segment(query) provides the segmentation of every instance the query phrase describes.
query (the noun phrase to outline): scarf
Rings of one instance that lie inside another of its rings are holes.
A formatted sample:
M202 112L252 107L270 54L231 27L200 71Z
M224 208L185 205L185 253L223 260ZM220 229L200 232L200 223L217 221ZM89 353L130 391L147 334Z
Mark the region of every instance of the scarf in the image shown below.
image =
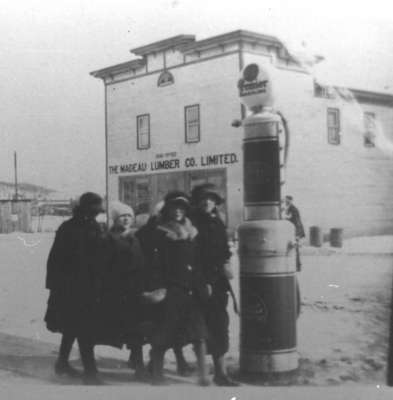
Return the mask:
M134 237L134 232L130 229L127 230L120 226L118 226L114 225L110 230L110 232L114 237L118 238L122 238L129 241L132 241Z

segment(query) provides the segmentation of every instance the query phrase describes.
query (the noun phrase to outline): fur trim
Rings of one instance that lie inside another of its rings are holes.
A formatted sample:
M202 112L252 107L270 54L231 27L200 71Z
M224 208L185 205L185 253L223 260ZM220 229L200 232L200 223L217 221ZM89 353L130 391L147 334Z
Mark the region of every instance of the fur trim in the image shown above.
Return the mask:
M191 240L195 238L198 233L197 229L192 225L191 221L187 218L185 218L184 221L185 222L169 221L158 225L158 229L159 229L167 233L167 237L173 240L185 240L189 239Z

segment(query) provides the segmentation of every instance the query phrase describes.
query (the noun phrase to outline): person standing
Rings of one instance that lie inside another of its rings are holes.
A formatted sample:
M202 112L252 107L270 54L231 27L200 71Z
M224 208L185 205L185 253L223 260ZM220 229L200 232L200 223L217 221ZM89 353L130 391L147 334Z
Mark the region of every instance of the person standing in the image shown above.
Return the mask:
M137 230L135 234L139 240L145 257L145 285L144 285L146 292L151 292L157 289L157 280L155 276L155 262L157 259L157 255L153 252L157 245L154 241L155 237L154 233L159 225L162 217L161 213L164 206L164 201L160 200L155 206L152 214L146 223ZM173 346L173 350L176 358L177 371L180 376L188 376L193 372L193 368L189 365L184 356L182 346L181 344ZM161 313L161 304L144 304L144 309L145 319L149 320L154 323L154 322ZM133 350L130 353L128 364L131 368L135 368L136 361ZM151 371L151 359L148 366Z
M301 240L305 237L305 233L298 208L293 204L293 197L289 195L285 197L285 218L291 222L295 226L296 249L296 267L298 272L301 271L301 266L300 253L299 249Z
M186 216L189 209L189 202L187 197L184 193L175 191L168 194L165 198L165 203L161 213L160 221L155 231L153 242L155 246L153 250L155 260L153 274L157 286L165 290L166 294L163 303L163 312L152 339L152 349L153 383L163 383L163 363L166 350L177 345L193 343L198 363L199 385L208 385L205 361L205 350L206 328L202 313L201 303L206 296L206 287L203 282L199 265L195 239L198 232Z
M124 344L131 348L135 359L135 374L137 378L145 378L142 350L143 336L139 329L139 324L142 317L141 312L143 285L144 261L138 238L134 236L131 228L134 221L134 213L131 207L119 201L113 201L109 206L110 213L113 223L108 236L106 265L102 278L99 309L100 313L100 324L96 337L96 344L102 344L122 348Z
M83 379L85 384L101 384L102 382L97 375L97 369L94 354L94 336L97 319L97 309L103 263L102 251L104 241L100 227L94 218L104 211L101 197L94 193L88 192L81 195L79 203L73 210L73 217L59 226L47 262L46 287L50 292L45 320L48 330L61 333L62 335L58 358L55 365L55 372L59 375L78 376L78 372L69 364L69 358L74 341L77 340L84 370Z
M285 218L293 224L295 228L295 236L296 244L295 242L296 260L296 267L297 273L301 271L300 247L302 238L305 238L305 233L299 210L293 203L293 197L289 195L285 197ZM296 278L296 287L297 309L297 316L301 315L300 314L301 306L301 298L299 284Z
M192 192L191 199L195 209L193 216L193 222L198 230L197 243L204 275L208 285L209 297L204 310L208 333L208 351L212 356L214 364L214 382L219 386L237 386L239 385L228 376L225 363L225 355L229 349L229 316L227 311L228 299L228 293L232 294L235 300L229 281L229 263L231 255L225 226L221 218L217 207L224 202L213 184L204 184L195 187Z

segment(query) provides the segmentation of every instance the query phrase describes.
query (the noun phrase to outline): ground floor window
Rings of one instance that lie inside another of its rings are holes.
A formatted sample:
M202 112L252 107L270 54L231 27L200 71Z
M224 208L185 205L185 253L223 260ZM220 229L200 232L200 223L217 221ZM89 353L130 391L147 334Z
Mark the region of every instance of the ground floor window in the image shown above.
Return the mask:
M327 113L327 119L328 139L328 143L331 144L335 145L339 145L341 141L340 128L340 110L336 108L328 108Z
M190 193L195 186L208 182L215 184L221 196L227 198L227 189L226 191L227 182L226 169L220 169L185 171L167 173L144 175L119 177L119 199L133 208L137 216L143 220L144 217L151 213L155 205L164 198L169 191L180 190ZM221 210L225 223L227 219L227 212L225 204Z
M367 147L375 147L376 129L376 118L375 113L369 112L364 112L364 146Z

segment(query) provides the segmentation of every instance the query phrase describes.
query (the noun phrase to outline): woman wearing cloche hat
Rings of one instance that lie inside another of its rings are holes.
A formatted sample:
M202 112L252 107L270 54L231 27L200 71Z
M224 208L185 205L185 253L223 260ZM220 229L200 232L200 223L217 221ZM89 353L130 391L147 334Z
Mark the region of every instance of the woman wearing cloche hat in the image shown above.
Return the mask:
M154 234L154 241L155 245L153 251L156 255L155 272L157 287L166 288L166 295L163 305L162 318L159 322L155 333L152 338L153 378L155 383L160 383L163 379L163 361L166 350L180 344L193 343L198 360L199 384L204 385L208 384L206 373L205 358L205 349L206 329L202 315L201 304L204 287L201 277L197 256L195 239L198 232L187 216L190 206L187 195L182 192L177 191L169 193L165 198L160 220Z
M229 281L232 277L230 272L230 262L231 254L228 244L226 228L219 214L218 207L224 200L219 194L214 184L208 183L194 187L192 194L192 201L194 208L193 221L199 232L197 239L198 250L201 260L201 267L209 289L210 296L204 308L204 312L208 333L207 350L212 356L214 363L215 371L214 382L220 386L237 386L237 383L228 376L225 364L225 356L229 348L229 316L227 310L229 292L234 300L234 307L237 312L237 303Z
M97 193L87 192L80 196L78 203L74 209L72 218L62 223L56 233L55 239L49 254L47 265L46 287L50 292L45 320L48 330L62 333L61 343L58 358L55 365L55 372L59 375L67 375L73 377L78 377L78 373L69 363L69 358L74 341L78 341L84 372L83 379L85 384L100 384L94 354L94 338L99 294L98 289L103 266L104 255L103 251L105 242L99 225L95 219L99 213L103 211L102 199Z

